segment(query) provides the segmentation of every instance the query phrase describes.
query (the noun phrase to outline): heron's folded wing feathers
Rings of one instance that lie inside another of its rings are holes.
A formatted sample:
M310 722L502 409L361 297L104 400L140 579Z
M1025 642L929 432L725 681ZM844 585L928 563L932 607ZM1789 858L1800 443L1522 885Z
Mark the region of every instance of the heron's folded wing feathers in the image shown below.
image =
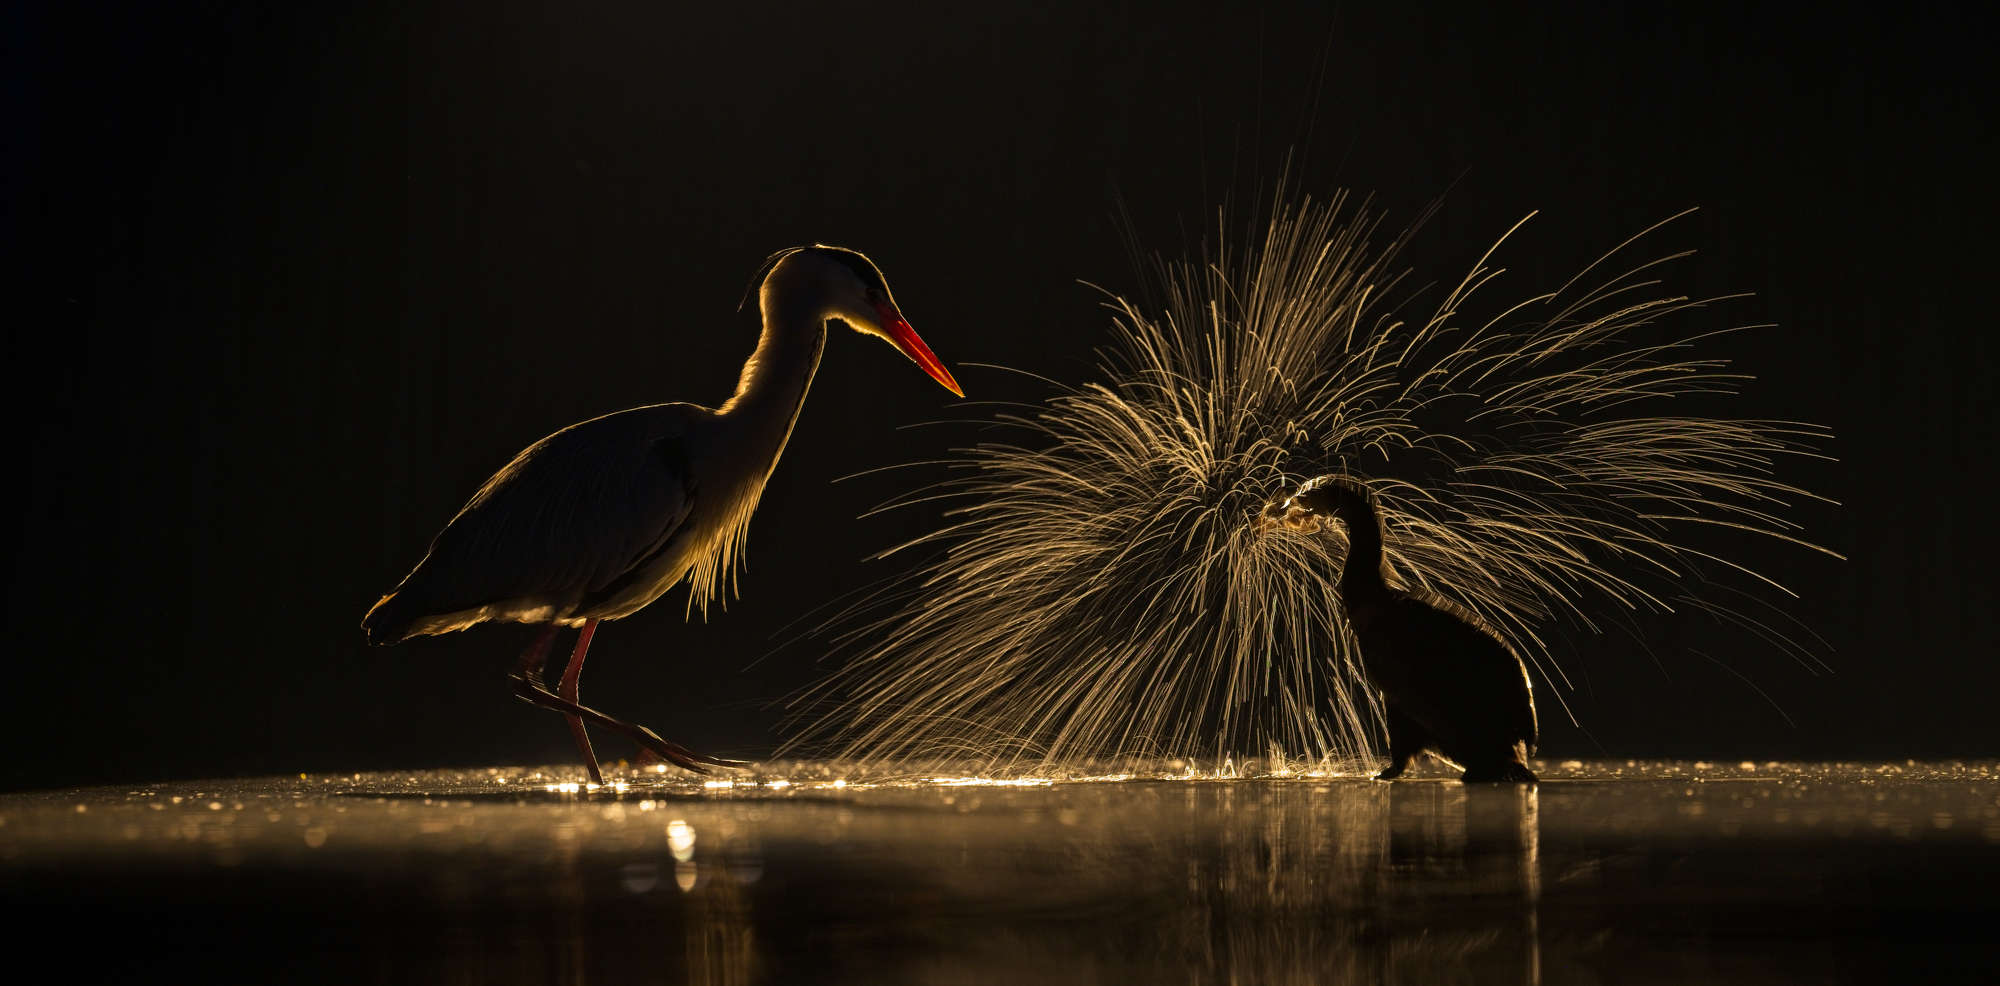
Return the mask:
M429 554L407 582L406 589L424 588L430 612L442 612L516 599L572 600L618 580L664 545L687 519L696 495L680 448L687 414L705 410L685 405L660 405L612 414L569 427L529 447L489 479L434 541Z

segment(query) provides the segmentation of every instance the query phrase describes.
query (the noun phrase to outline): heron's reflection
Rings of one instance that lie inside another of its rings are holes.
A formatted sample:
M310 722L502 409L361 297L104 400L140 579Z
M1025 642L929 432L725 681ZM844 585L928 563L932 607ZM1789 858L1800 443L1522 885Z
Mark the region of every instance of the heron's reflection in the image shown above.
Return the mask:
M687 896L688 907L685 913L685 982L705 986L738 986L763 981L760 974L756 917L742 867L731 867L720 859L701 862L684 861L677 864L677 876L689 877L676 883Z

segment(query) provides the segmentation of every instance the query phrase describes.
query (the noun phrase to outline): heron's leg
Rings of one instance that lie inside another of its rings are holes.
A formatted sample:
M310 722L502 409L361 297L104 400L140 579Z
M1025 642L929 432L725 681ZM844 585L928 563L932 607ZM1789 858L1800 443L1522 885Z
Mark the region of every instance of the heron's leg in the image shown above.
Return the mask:
M525 679L540 683L550 645L560 628L557 624L551 623L543 627L519 659L512 677L517 680Z
M545 691L542 678L549 649L561 626L555 623L549 623L540 630L518 661L512 678L518 682ZM574 703L583 658L597 621L592 621L584 629L562 679L562 687L567 698ZM592 783L602 784L600 772L581 719L576 716L565 714L589 770Z
M594 631L599 621L594 619L586 622L583 626L569 662L560 681L560 698L571 703L577 703L580 673ZM603 782L599 765L594 753L584 722L580 716L566 713L565 717L578 748L588 768L591 783L601 785Z

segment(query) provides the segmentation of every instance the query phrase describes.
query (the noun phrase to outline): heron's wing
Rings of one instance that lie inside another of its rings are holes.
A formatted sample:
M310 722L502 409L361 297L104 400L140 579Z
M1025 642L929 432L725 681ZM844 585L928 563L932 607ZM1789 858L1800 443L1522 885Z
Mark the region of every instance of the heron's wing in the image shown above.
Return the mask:
M414 611L438 614L512 601L573 602L619 580L663 548L683 526L697 495L686 452L689 435L712 418L712 411L691 405L673 404L632 409L573 425L530 446L489 479L433 542L430 552L399 592L411 594Z

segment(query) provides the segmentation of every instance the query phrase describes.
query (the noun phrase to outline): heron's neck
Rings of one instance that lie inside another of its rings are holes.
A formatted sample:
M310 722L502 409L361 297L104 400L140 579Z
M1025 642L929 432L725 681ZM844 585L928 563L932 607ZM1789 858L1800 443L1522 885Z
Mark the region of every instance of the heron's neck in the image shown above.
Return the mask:
M739 434L753 446L766 448L772 465L788 439L820 361L826 338L825 309L815 300L779 290L767 282L762 294L763 328L756 349L743 366L735 394L719 410L719 414L742 429Z

